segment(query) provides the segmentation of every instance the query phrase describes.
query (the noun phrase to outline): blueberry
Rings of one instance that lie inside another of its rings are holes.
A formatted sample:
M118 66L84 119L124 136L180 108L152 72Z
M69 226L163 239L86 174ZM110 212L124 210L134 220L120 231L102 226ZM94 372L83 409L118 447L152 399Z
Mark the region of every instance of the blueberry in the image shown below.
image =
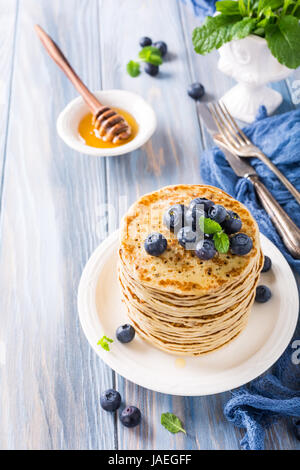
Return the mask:
M145 63L144 67L144 71L148 74L152 76L156 76L157 75L159 71L159 67L156 65L149 63Z
M158 41L153 44L154 48L155 47L160 51L161 57L164 57L166 55L167 51L167 44L165 42L161 41Z
M208 208L207 214L209 218L215 221L220 224L224 221L227 215L227 212L225 208L221 205L215 205L213 206Z
M238 233L230 237L230 243L231 251L233 254L240 255L245 255L250 252L253 246L253 243L251 238L247 235L243 233Z
M205 213L203 209L203 205L194 205L193 209L188 209L185 214L185 221L186 225L191 227L194 232L196 232L199 228L199 221L200 217L205 217Z
M116 336L118 340L122 343L128 343L132 341L135 335L135 329L129 324L125 324L121 326L116 330Z
M271 269L272 265L272 263L271 259L267 256L265 254L264 259L264 264L261 272L267 272Z
M148 37L143 37L139 40L139 44L142 48L147 46L151 46L152 44L152 39Z
M177 234L177 238L180 245L187 249L194 249L194 245L196 241L197 236L190 226L187 226L180 229Z
M208 260L212 258L213 258L216 253L215 247L213 241L208 239L203 239L198 242L196 248L195 254L202 260Z
M296 439L300 441L300 419L296 420L293 424L293 431L296 438Z
M141 419L141 413L139 409L137 407L133 406L129 406L124 409L120 415L120 420L123 425L130 428L136 426L140 423Z
M185 205L181 204L176 204L171 206L170 206L164 214L163 218L163 222L167 227L169 230L177 232L178 230L184 226L184 219L186 211Z
M214 206L214 202L205 198L195 198L190 202L189 207L190 210L193 210L195 206L200 206L201 209L204 209L205 212L207 212L209 208L210 207Z
M121 396L119 392L115 390L111 389L109 389L102 393L100 397L100 402L101 406L104 410L112 412L116 410L120 407L121 401Z
M256 292L255 301L259 302L260 303L264 303L268 301L271 298L272 294L270 288L264 285L261 285L256 288Z
M205 94L205 90L203 86L203 85L198 82L191 84L188 88L187 92L189 96L196 100L200 100L203 96Z
M238 214L232 211L227 211L227 214L225 219L222 224L222 226L224 230L227 234L232 234L240 231L240 230L242 226L242 222Z
M144 247L147 253L153 256L158 256L160 255L166 250L167 246L167 242L166 238L161 234L156 232L149 234L144 243Z

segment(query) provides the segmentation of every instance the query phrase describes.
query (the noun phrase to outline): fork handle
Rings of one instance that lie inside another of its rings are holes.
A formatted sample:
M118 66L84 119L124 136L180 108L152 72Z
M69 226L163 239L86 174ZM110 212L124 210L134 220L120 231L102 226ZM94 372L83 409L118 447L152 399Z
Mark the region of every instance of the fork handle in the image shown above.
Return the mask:
M269 159L264 153L260 152L255 152L254 156L258 158L271 169L271 170L291 193L300 205L300 194L297 190L291 183L278 169Z
M295 259L300 259L300 230L279 204L260 180L257 175L249 175L247 178L251 181L261 202L262 205L268 214L281 237L283 242L287 249Z
M94 115L96 115L101 107L103 106L95 96L90 91L82 81L71 66L66 58L60 49L57 45L51 38L39 25L35 25L35 29L43 45L47 51L50 56L54 61L62 70L72 83L84 100Z

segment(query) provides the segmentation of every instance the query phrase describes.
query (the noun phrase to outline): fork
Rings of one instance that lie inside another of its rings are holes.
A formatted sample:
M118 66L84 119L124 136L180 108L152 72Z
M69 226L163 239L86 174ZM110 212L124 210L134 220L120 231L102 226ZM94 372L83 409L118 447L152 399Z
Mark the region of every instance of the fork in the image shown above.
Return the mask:
M215 103L210 103L209 108L221 135L231 151L241 157L257 157L270 168L273 172L289 191L300 205L300 194L294 186L278 169L260 149L252 143L242 130L241 130L232 116L229 112L224 103L220 102Z

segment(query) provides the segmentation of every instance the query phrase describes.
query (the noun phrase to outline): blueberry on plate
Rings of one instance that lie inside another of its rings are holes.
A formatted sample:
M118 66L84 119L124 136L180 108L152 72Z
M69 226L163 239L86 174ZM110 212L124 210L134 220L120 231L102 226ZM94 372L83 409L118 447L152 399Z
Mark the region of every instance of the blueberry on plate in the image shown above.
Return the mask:
M227 211L227 214L225 219L222 224L222 226L224 230L227 234L232 234L240 231L242 226L242 222L238 214L232 211Z
M206 239L205 239L198 241L195 252L196 256L202 260L207 260L211 259L215 256L216 252L215 248L214 243L212 240Z
M133 406L129 406L124 409L120 415L120 420L123 425L130 428L137 426L140 423L141 419L141 413L139 409L137 407Z
M126 324L119 326L117 330L116 331L116 336L118 340L122 343L128 343L132 341L135 335L135 329L129 324Z
M204 96L205 92L203 85L198 82L191 84L188 88L187 92L189 96L195 100L199 100Z
M203 209L203 205L194 205L193 209L188 209L185 214L185 222L187 226L191 227L194 232L196 232L199 228L199 223L200 217L205 217L206 214Z
M209 218L220 224L226 219L227 213L226 209L221 205L215 205L213 206L208 208L207 214Z
M294 420L293 427L293 431L296 438L296 439L300 441L300 419L299 419L295 421Z
M189 210L194 210L195 205L201 209L204 209L205 212L207 212L209 208L210 207L214 206L214 202L205 198L196 198L192 200L189 205Z
M148 74L152 76L156 76L158 74L159 70L159 66L149 63L145 63L144 67L144 71Z
M240 255L244 255L248 254L251 250L253 246L253 244L252 240L249 236L244 233L239 232L230 237L230 245L231 251L233 254Z
M113 389L109 389L107 390L101 394L100 399L100 403L102 408L106 411L112 412L116 410L120 407L121 401L121 396L119 392Z
M260 303L264 303L268 301L271 298L272 294L270 288L264 285L260 285L256 288L256 292L255 301L256 301Z
M195 232L196 231L193 231L191 226L187 226L180 229L177 234L177 238L180 245L186 249L187 249L191 250L195 248L195 244L197 236Z
M182 204L176 204L171 206L170 206L165 212L163 216L163 222L169 230L177 232L178 230L184 226L184 219L186 211L186 207Z
M139 44L142 48L147 46L151 46L152 44L152 39L148 37L143 37L139 40Z
M163 41L158 41L153 44L154 48L155 47L160 51L161 57L164 57L166 55L167 51L167 44Z
M267 272L271 269L272 265L272 262L270 258L266 255L264 257L264 264L261 272Z
M160 255L166 250L167 246L167 242L166 238L161 234L156 232L149 234L144 243L144 247L147 253L153 256L158 256Z

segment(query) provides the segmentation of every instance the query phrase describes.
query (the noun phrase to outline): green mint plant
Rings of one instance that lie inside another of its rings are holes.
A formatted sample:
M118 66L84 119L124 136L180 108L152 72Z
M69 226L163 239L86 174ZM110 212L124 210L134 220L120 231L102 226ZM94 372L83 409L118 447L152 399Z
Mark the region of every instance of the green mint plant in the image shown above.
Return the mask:
M220 13L213 17L208 16L203 25L194 29L192 37L194 48L196 52L203 55L208 53L215 49L219 49L224 44L232 40L244 38L251 34L259 36L266 39L269 49L278 62L292 69L297 68L300 64L300 0L222 0L216 2L216 10Z
M162 60L161 55L159 49L153 46L144 46L139 53L139 59L136 61L132 61L134 60L129 61L126 67L128 74L132 77L137 77L140 73L140 63L143 62L150 63L150 64L158 66L162 64Z
M227 253L229 249L230 244L228 235L224 232L220 224L217 222L208 218L201 216L199 219L199 225L202 232L213 236L214 245L216 250L220 253Z
M97 345L100 345L104 350L109 351L110 351L109 343L113 343L113 340L110 338L104 335L97 343Z
M166 413L162 413L161 418L161 424L169 431L174 434L180 432L186 433L185 428L184 430L183 425L179 418L174 414L172 413L168 412Z

